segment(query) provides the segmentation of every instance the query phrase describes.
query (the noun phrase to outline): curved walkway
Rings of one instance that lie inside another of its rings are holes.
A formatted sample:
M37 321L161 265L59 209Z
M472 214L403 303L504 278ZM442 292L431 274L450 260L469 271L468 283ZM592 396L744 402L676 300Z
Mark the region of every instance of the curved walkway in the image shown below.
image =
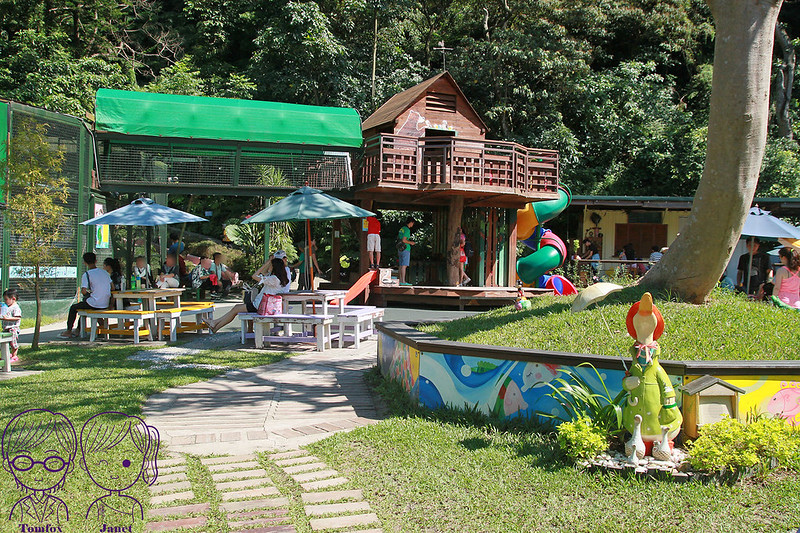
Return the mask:
M366 341L356 350L350 348L334 349L323 352L309 351L273 364L255 368L232 371L207 381L169 389L150 397L146 402L143 412L148 422L157 428L170 451L197 454L245 454L257 451L294 449L325 437L329 434L376 422L379 418L378 404L363 380L363 372L376 364L377 341Z

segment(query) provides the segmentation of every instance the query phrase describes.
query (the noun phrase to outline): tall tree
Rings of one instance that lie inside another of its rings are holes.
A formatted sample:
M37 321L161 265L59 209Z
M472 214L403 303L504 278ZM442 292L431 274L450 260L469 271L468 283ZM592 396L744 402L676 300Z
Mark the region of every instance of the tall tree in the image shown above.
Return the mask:
M28 119L18 125L18 133L12 137L9 153L8 168L10 196L7 216L17 242L16 259L23 268L23 276L33 278L36 307L36 317L32 348L37 351L42 317L41 292L43 281L48 278L52 265L61 263L68 258L67 251L57 245L62 233L64 222L64 207L68 197L67 179L61 175L61 168L64 157L63 151L52 149L47 138L47 125Z
M662 260L654 266L642 280L643 285L672 289L689 302L700 303L706 300L730 258L741 231L755 192L766 141L769 107L770 74L775 26L782 0L708 0L716 28L714 68L709 118L708 143L705 167L686 226Z

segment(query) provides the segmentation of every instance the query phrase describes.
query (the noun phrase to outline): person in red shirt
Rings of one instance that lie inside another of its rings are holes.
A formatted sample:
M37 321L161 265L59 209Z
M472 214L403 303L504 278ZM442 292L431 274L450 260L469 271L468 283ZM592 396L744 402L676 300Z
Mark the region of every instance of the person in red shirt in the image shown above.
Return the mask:
M381 224L377 217L368 217L367 220L368 224L367 245L367 250L369 255L370 265L370 270L377 270L379 267L381 256L381 243L380 238Z

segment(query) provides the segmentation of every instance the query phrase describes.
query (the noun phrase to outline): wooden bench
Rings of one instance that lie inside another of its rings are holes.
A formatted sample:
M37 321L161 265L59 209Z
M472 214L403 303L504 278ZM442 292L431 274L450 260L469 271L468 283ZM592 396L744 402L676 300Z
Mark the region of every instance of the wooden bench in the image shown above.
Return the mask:
M257 313L252 313L247 312L243 313L239 313L237 316L240 321L241 344L245 344L247 339L254 338L253 327L253 319L256 317L261 316Z
M253 323L255 343L257 348L262 348L265 342L295 343L300 342L316 342L318 351L323 351L327 348L332 348L331 333L331 327L334 319L333 315L276 314L274 315L258 315L252 318ZM293 335L290 328L294 324L299 324L304 327L309 326L314 328L315 336L308 336L304 333L300 335ZM284 336L270 335L265 335L265 327L268 325L285 326Z
M146 335L149 340L153 340L151 329L145 326L148 320L154 319L154 312L150 311L110 310L97 310L79 310L78 315L80 318L79 326L82 338L85 335L86 327L85 323L86 319L90 319L90 341L93 342L97 339L97 334L105 334L108 339L110 335L129 335L133 336L134 344L138 344L140 340L141 335ZM99 327L100 320L109 320L112 319L117 319L117 324L115 328L108 324L104 327ZM133 328L127 328L124 325L124 321L131 321Z
M171 342L177 341L177 334L189 331L201 331L207 328L211 334L209 327L202 321L213 318L214 309L213 305L184 305L155 311L155 316L158 322L157 328L158 332L158 339L162 340L164 334L168 334ZM182 324L181 318L195 316L195 323Z
M352 330L353 343L353 348L358 349L361 339L369 336L374 333L373 325L375 321L383 321L384 309L371 306L349 306L345 308L345 312L335 317L335 322L338 326L338 344L339 348L343 347L344 339L348 329Z

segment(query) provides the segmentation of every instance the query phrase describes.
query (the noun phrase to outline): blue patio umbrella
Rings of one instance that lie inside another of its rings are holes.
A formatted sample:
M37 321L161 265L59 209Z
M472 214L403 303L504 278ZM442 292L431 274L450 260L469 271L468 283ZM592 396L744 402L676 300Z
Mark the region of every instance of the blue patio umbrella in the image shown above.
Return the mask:
M771 215L769 211L763 210L757 206L751 208L745 222L742 232L742 236L776 239L783 238L800 239L800 229L778 218ZM747 281L747 293L749 294L752 265L752 255L751 253Z
M306 249L310 242L310 220L331 220L351 218L363 218L375 216L374 212L368 211L349 203L326 194L320 190L305 185L279 201L246 219L244 223L258 223L306 221ZM311 287L313 290L313 263L310 259L311 255L307 248L305 256L308 263L311 276Z
M751 208L742 230L742 235L749 236L778 239L779 238L789 238L800 239L800 229L778 218L771 215L769 211L763 210L757 206Z
M159 204L148 198L140 198L135 200L128 205L80 223L85 226L96 225L149 226L156 226L189 222L206 222L207 219ZM148 241L147 254L148 263L150 258ZM132 257L128 257L129 263L132 261Z
M128 205L80 223L84 225L115 225L138 226L155 226L188 222L206 222L207 219L159 204L148 198L139 198Z

